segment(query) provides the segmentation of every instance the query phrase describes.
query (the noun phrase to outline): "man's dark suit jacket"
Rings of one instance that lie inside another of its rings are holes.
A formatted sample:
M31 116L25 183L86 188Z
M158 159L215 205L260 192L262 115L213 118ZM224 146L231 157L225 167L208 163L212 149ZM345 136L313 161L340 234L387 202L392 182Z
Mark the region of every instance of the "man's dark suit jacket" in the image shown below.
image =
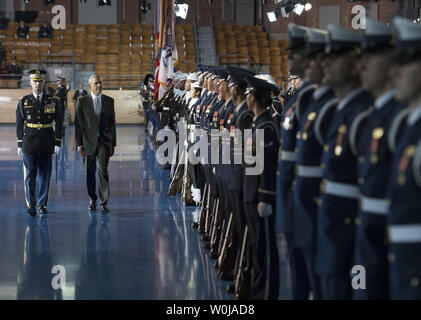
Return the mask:
M83 89L82 95L80 92L80 89L77 89L74 94L73 99L73 100L78 101L76 100L80 97L78 96L86 96L88 94L86 90Z
M101 142L108 150L111 154L112 148L116 146L116 127L115 118L114 99L103 94L101 96L101 111L99 117L99 124L95 113L93 100L91 94L79 98L76 105L75 126L76 147L83 146L84 150L87 155L93 155L97 149L98 136Z

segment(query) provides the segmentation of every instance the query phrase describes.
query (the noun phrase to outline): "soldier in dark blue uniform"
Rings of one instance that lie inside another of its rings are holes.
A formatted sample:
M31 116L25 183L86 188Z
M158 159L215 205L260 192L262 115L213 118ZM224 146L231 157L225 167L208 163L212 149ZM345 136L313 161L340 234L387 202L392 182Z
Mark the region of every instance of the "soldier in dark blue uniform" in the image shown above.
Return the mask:
M217 253L219 244L221 227L220 221L224 200L223 198L221 185L220 181L216 175L217 165L214 160L212 160L216 153L212 149L211 141L217 136L211 131L214 129L219 129L219 116L226 102L226 91L220 90L219 89L220 80L224 78L224 73L221 67L213 69L214 75L212 78L213 87L217 94L212 102L206 122L205 127L207 129L208 137L208 175L211 182L211 189L215 204L213 214L210 238L210 247L211 251L210 254L211 258L217 258L218 254ZM217 163L218 159L216 159Z
M297 136L297 162L294 193L293 237L295 250L299 252L304 258L306 268L302 274L296 275L308 280L314 299L321 299L320 281L314 272L317 212L318 208L317 203L320 193L320 185L322 174L320 163L323 150L323 142L318 140L320 130L325 131L329 123L329 116L333 113L327 111L330 106L325 106L334 99L334 91L322 81L324 76L322 65L323 55L328 39L326 30L306 29L306 58L304 63L306 78L311 85L306 88L297 103L296 112L299 123L299 128ZM309 292L302 292L306 294L308 299ZM316 123L318 124L316 133Z
M64 125L65 111L67 107L67 91L65 87L65 81L66 79L62 77L57 77L57 86L58 86L55 94L60 104L62 118L62 122Z
M293 187L295 172L296 151L295 151L298 128L296 113L297 100L301 92L308 86L308 82L304 78L304 71L302 61L302 57L305 52L304 40L306 32L306 28L291 24L289 26L289 48L291 52L289 59L289 64L290 71L297 75L303 80L301 84L288 100L287 104L283 107L283 113L281 119L281 128L280 132L281 140L281 148L279 155L278 169L276 173L277 177L276 213L276 224L277 232L282 232L285 236L288 250L291 273L292 290L294 299L307 299L309 285L305 278L297 275L305 274L305 262L300 252L294 249L293 242L293 228L292 224L293 206Z
M421 108L420 104L421 90L421 25L413 23L400 17L396 17L393 22L397 32L396 44L397 54L396 60L399 64L399 68L395 68L392 74L397 100L408 104L410 114L405 122L402 137L397 146L390 182L387 193L389 206L388 211L389 266L390 294L390 299L421 299L421 261L420 257L421 247L421 151Z
M389 295L388 282L388 270L386 232L387 205L386 200L386 190L393 159L393 153L388 142L391 126L403 108L394 98L394 93L390 76L390 69L393 53L391 28L380 22L366 19L366 28L363 36L362 47L363 55L361 61L361 78L363 87L373 95L376 99L373 106L356 117L350 129L350 143L352 151L358 159L358 179L361 195L359 212L355 221L356 227L355 252L354 265L360 265L365 268L366 276L366 283L364 289L353 290L353 299L388 299Z
M339 102L329 124L329 128L323 139L325 144L322 158L323 178L321 185L321 204L318 211L317 222L317 237L315 271L321 277L322 299L351 299L352 295L351 279L350 275L353 261L355 227L354 220L358 211L358 202L359 194L357 168L357 159L352 152L350 147L349 138L351 124L358 115L368 109L373 101L372 96L361 87L358 71L358 57L355 53L361 43L361 38L357 33L332 25L328 25L329 39L326 51L327 56L323 62L325 78L334 91Z
M271 103L271 94L277 95L279 91L277 87L264 80L248 76L246 80L248 86L246 91L247 99L247 104L254 114L254 119L251 128L251 135L246 138L244 155L245 167L243 179L243 202L247 218L249 250L249 260L252 269L251 294L250 299L277 299L279 288L279 260L276 242L275 221L275 212L276 178L272 173L276 170L279 147L279 135L276 122L272 117L271 112L268 108Z
M25 182L25 197L28 209L28 213L35 217L37 205L41 214L47 214L47 208L49 196L52 165L52 153L58 154L60 149L62 138L62 119L60 109L57 100L53 97L43 92L45 70L33 70L29 72L30 74L30 83L33 89L33 93L20 99L16 111L16 128L18 147L18 154L23 158ZM53 128L53 122L55 122L55 128Z
M234 279L238 283L241 276L240 256L241 250L240 250L243 239L246 222L242 201L241 193L243 176L243 168L242 163L235 162L236 158L241 160L243 156L242 147L242 132L251 125L254 116L252 111L248 109L245 92L247 85L245 81L246 76L253 74L247 70L236 67L227 67L229 75L229 86L234 107L226 122L225 128L230 132L230 163L225 169L227 198L230 203L231 213L232 211L231 231L228 244L224 250L225 257L220 268L219 272L225 272L233 275ZM234 293L235 285L228 287L228 291ZM243 293L239 292L238 296L240 299ZM241 291L239 287L237 291Z
M230 160L229 149L229 132L227 127L230 116L232 119L232 114L234 106L229 88L228 73L226 68L219 69L219 79L217 83L218 88L221 96L224 100L219 109L215 124L215 128L219 130L219 134L221 137L218 144L218 152L215 148L211 148L213 153L217 151L219 160L217 165L215 167L215 177L218 185L220 204L220 213L219 211L220 223L219 230L222 232L219 234L218 257L221 252L227 231L226 232L230 215L232 211L230 202L227 196L227 176L226 172L228 164ZM228 280L232 280L232 274L222 269L218 271L218 275L223 279ZM219 258L217 266L219 266L220 259Z

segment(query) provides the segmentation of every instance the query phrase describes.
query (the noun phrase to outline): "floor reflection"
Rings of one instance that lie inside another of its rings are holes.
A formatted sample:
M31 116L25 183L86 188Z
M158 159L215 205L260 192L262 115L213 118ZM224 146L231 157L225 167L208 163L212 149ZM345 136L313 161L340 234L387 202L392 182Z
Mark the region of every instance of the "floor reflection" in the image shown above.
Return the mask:
M62 293L60 287L54 289L53 284L54 279L52 275L53 265L53 258L51 252L50 241L50 237L47 218L42 218L38 220L28 217L24 240L24 247L22 263L17 278L17 300L62 300Z
M86 191L83 166L74 146L74 128L68 127L62 152L57 159L57 183L53 170L48 218L32 218L27 215L24 198L22 164L16 153L16 147L9 142L15 134L15 126L0 126L0 178L3 182L0 187L0 298L5 299L233 299L225 291L227 283L219 279L213 266L214 260L209 259L207 251L203 249L196 230L191 228L195 208L183 206L180 201L167 195L169 181L168 176L169 171L164 171L157 162L149 140L145 137L143 128L138 126L119 126L117 133L119 140L115 155L110 162L110 206L111 213L106 220L102 214L89 215L87 208L89 201ZM52 271L53 266L63 266L65 270L65 286L57 291L51 286L55 275Z

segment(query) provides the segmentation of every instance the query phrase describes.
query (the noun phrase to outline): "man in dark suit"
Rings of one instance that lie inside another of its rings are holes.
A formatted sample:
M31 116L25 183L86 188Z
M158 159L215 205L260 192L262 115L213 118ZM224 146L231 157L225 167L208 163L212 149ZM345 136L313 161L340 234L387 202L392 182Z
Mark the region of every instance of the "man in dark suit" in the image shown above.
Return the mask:
M74 102L75 100L75 104L76 104L79 97L88 95L87 91L84 88L83 90L83 85L81 82L79 85L79 89L75 91L73 98Z
M24 21L20 21L20 23L17 29L16 34L17 38L27 38L29 33L29 28L25 25Z
M64 125L65 114L65 111L67 107L67 91L65 87L65 83L66 79L62 77L58 76L56 82L58 87L55 93L55 95L59 101L60 103L61 112L62 116L62 121Z
M102 214L110 213L107 207L109 196L108 164L109 159L114 153L116 142L116 131L114 101L111 97L106 96L102 94L102 78L96 74L89 77L89 87L91 91L90 95L81 97L77 100L75 122L75 134L77 149L85 164L86 169L87 185L88 193L91 199L89 207L89 211L96 211L96 204L97 200L96 189L96 172L98 173L99 181L99 197Z

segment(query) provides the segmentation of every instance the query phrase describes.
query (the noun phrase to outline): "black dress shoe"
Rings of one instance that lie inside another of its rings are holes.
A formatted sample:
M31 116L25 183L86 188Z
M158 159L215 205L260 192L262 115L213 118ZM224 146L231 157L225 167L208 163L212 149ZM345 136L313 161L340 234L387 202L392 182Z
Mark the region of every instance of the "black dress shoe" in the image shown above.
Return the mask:
M31 207L29 208L28 208L27 212L32 216L36 216L37 213L35 207Z
M90 203L89 207L87 208L91 211L96 211L96 202L95 200L91 200Z
M101 213L104 214L108 214L110 212L106 205L104 204L105 205L101 205Z
M47 214L48 212L47 208L44 206L40 206L39 209L39 213L42 214Z

